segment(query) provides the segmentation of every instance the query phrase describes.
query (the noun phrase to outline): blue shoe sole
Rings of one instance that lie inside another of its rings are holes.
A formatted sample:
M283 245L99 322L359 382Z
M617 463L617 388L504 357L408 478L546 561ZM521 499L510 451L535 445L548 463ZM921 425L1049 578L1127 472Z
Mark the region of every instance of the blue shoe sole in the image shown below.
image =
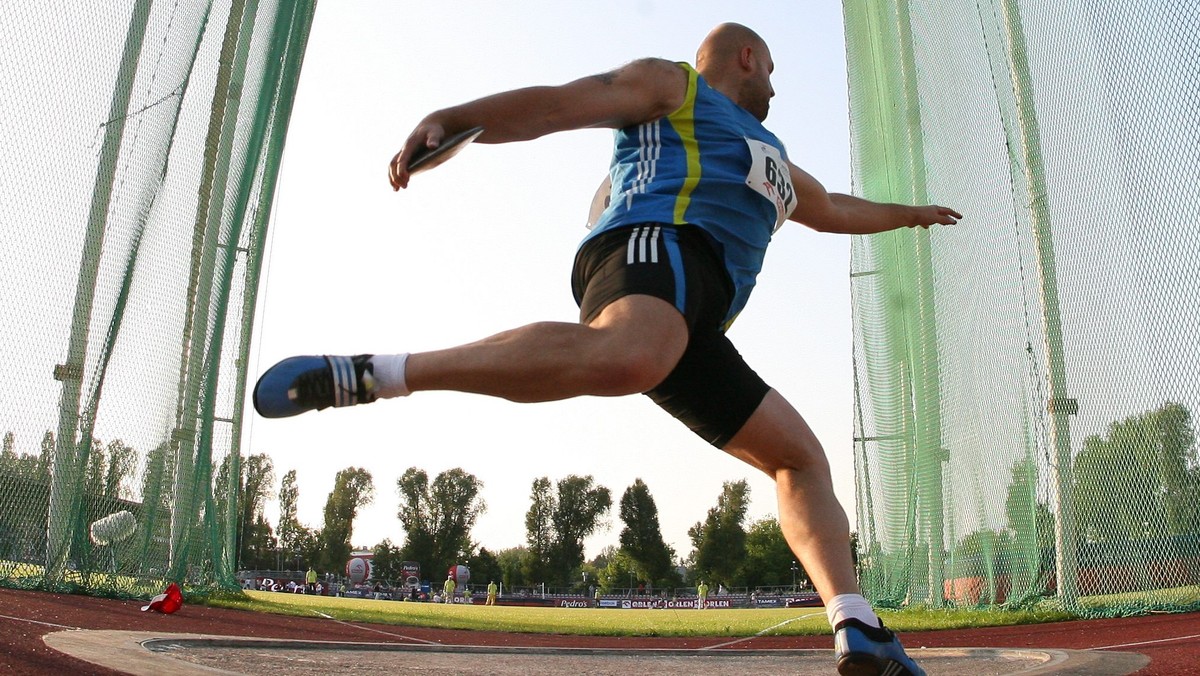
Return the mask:
M300 374L316 369L329 369L328 363L324 356L298 356L285 359L268 369L259 379L253 391L253 405L260 416L267 418L281 418L294 416L315 409L311 407L301 407L289 398L288 393Z
M914 673L899 663L891 660L880 659L871 655L857 654L850 654L845 656L838 662L837 669L840 676L910 676Z
M896 636L882 627L876 628L868 627L855 618L841 621L835 631L838 673L842 676L925 676L923 669L908 657Z

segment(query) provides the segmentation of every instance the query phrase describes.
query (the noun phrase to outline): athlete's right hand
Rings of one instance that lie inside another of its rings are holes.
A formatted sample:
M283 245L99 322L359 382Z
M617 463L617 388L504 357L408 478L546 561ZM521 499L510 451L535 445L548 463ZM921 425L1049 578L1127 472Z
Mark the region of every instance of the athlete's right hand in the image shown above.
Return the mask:
M438 147L445 136L445 128L440 124L423 120L409 136L401 150L393 157L389 165L389 181L394 191L407 187L410 177L408 165L415 153L422 147L431 150Z

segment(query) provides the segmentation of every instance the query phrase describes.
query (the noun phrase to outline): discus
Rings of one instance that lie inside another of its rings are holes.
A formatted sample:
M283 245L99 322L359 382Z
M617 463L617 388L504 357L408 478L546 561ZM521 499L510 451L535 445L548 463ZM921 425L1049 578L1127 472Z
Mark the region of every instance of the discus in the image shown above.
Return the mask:
M611 176L606 175L597 189L591 202L588 219L586 225L588 230L593 229L603 213L610 204L612 187L611 182Z
M408 163L408 173L412 175L431 169L443 163L455 155L478 137L485 130L481 125L445 138L436 148L430 148L423 146L416 151Z

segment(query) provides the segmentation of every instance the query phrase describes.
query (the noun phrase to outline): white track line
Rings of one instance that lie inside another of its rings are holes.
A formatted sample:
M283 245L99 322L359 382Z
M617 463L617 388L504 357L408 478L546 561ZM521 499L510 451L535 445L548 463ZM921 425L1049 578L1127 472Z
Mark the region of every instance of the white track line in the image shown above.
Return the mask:
M1172 642L1200 638L1200 634L1184 636L1169 638L1119 644L1089 648L1086 650L1095 651L1154 644Z
M0 615L0 619L5 619L30 623L59 628L71 630L80 630L80 628L72 626L58 624L22 618L3 615Z
M752 640L762 636L778 628L795 621L820 616L825 616L824 612L812 613L800 616L794 617L757 632L754 636L741 638L707 647L701 648L698 650L712 650L721 648Z
M381 634L400 638L414 642L428 644L440 644L436 641L426 640L376 629L370 627L366 627L335 619L333 617L318 611L313 610L314 613L321 617L329 620L333 622L361 630L373 632Z

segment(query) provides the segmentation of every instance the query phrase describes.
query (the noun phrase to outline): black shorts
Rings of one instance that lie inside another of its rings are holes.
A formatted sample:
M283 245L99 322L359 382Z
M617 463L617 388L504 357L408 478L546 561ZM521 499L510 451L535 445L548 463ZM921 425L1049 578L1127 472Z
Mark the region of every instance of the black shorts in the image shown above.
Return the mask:
M577 254L572 279L573 292L584 323L592 321L609 303L628 295L650 295L672 304L684 316L689 332L689 344L677 365L664 381L645 394L711 444L721 449L741 428L765 398L770 388L745 362L721 329L733 295L733 287L714 246L698 227L644 224L602 233L584 244Z

